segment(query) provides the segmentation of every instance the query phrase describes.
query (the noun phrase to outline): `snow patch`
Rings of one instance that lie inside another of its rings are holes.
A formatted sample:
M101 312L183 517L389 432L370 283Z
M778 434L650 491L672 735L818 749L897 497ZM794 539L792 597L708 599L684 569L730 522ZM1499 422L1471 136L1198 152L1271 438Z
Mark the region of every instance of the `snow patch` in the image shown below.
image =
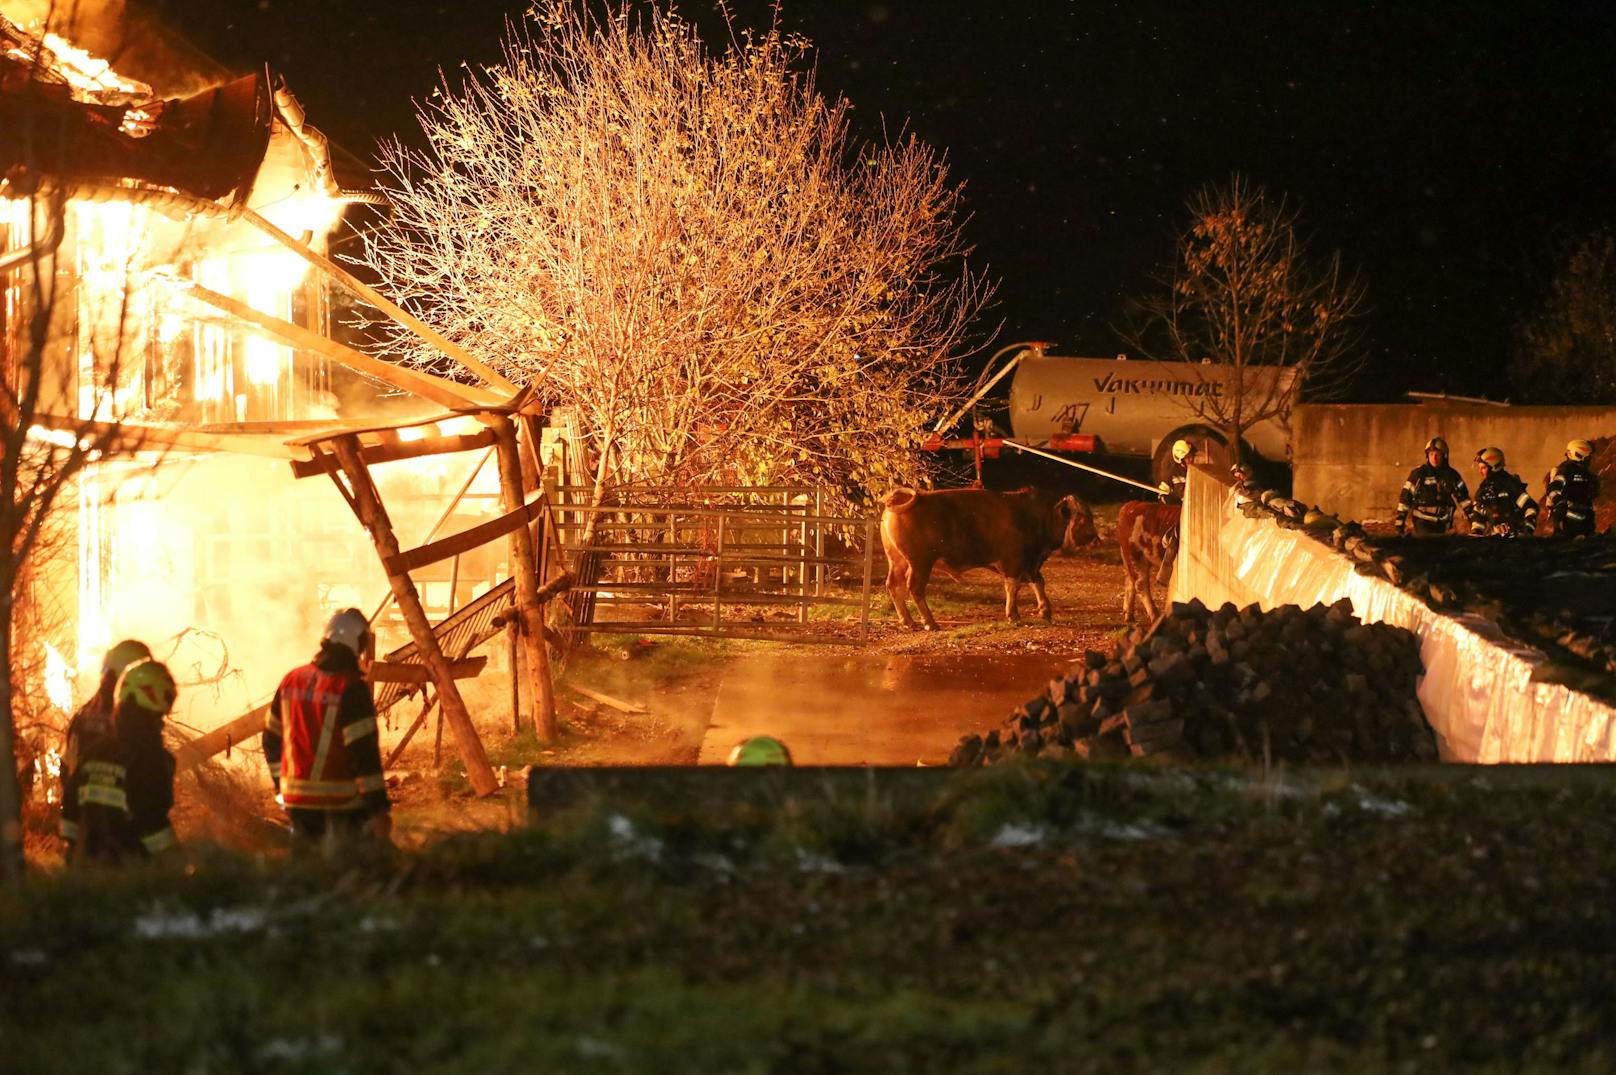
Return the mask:
M135 935L142 939L205 939L226 934L251 932L264 929L268 923L270 913L264 908L215 908L204 917L193 911L173 911L160 907L155 907L133 921Z
M619 814L613 814L607 820L607 827L615 855L621 859L638 859L653 862L660 861L664 851L664 842L659 838L642 833L629 818Z
M1016 823L1005 823L995 834L990 841L990 846L997 848L1017 848L1040 845L1047 837L1047 831L1041 826Z

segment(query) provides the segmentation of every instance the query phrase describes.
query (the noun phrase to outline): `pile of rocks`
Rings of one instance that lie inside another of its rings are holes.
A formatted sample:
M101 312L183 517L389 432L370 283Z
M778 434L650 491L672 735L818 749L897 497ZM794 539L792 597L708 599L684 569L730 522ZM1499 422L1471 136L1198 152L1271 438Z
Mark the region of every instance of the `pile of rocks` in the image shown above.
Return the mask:
M1213 611L1193 601L1174 604L1169 614L1106 653L1089 651L1075 669L1012 713L1005 729L963 737L949 759L956 766L987 765L1016 752L1098 759L1148 755L1170 760L1235 759L1333 764L1437 759L1436 740L1414 694L1421 667L1414 634L1384 624L1362 625L1352 614L1349 601L1303 610L1293 604L1264 613L1255 604L1240 610L1228 603Z

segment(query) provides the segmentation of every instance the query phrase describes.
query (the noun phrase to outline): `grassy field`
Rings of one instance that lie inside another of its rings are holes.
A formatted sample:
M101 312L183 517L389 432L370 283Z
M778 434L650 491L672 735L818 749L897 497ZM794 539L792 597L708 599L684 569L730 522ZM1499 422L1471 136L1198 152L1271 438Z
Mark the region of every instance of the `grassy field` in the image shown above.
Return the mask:
M450 1072L1609 1071L1616 1066L1616 786L1602 769L1258 773L1032 765L976 771L921 770L617 775L611 771L553 776L529 826L513 834L446 839L408 856L257 858L191 848L188 863L123 872L40 875L0 899L0 1069L9 1072Z

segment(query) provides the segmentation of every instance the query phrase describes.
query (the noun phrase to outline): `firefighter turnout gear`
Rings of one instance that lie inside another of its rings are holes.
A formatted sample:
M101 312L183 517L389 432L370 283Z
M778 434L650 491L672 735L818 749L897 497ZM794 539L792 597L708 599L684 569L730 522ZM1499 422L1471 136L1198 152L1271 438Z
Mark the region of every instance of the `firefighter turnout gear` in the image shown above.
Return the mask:
M61 798L64 807L60 822L60 836L71 846L79 831L77 822L70 819L70 812L76 817L76 801L69 792L82 757L85 743L112 734L115 691L120 677L132 664L151 659L150 649L142 642L127 638L111 647L104 656L101 666L101 678L96 692L75 712L66 729L59 771Z
M1550 534L1570 536L1587 536L1595 533L1595 504L1600 488L1599 480L1586 461L1593 453L1587 441L1573 441L1567 448L1567 458L1555 467L1548 476L1544 508L1550 522ZM1579 448L1586 448L1587 452L1579 455Z
M1174 441L1171 451L1173 461L1178 464L1185 464L1193 452L1193 447L1189 441L1184 439Z
M1405 532L1411 521L1415 535L1431 535L1447 533L1451 528L1456 508L1466 505L1470 499L1468 488L1462 476L1446 462L1447 446L1441 437L1433 437L1426 445L1427 461L1410 472L1400 493L1395 522L1398 532ZM1432 452L1439 453L1441 460L1433 464L1429 457Z
M1568 459L1578 462L1585 462L1592 457L1594 451L1592 443L1584 439L1574 439L1567 443L1565 454Z
M329 632L315 661L286 674L274 696L263 736L263 748L272 779L298 834L316 836L333 829L356 831L390 807L380 758L377 720L371 688L363 677L354 648Z
M1473 503L1465 505L1465 512L1470 521L1470 531L1473 536L1527 536L1535 532L1539 505L1530 495L1526 483L1503 468L1503 453L1495 449L1485 449L1477 455L1484 473ZM1490 454L1497 459L1496 465L1482 459Z
M369 655L372 638L369 622L358 609L348 608L334 615L328 622L322 635L322 641L334 643L345 647L357 657L363 658Z
M132 689L121 694L105 733L89 732L82 741L80 758L64 791L63 824L72 826L75 836L68 856L70 862L119 862L154 856L178 845L168 817L173 805L174 759L162 743L162 723L175 694ZM174 681L165 666L150 661L127 670L124 680L137 668L149 667L155 670L137 679L136 685ZM162 708L147 708L146 701L154 699Z

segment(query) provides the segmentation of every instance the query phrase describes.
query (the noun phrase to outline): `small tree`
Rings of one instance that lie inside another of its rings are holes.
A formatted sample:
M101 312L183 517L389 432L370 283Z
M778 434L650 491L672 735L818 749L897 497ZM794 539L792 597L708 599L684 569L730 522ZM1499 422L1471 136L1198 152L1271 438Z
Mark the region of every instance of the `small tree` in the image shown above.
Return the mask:
M1346 385L1362 365L1355 322L1365 310L1366 292L1360 280L1344 271L1338 253L1321 262L1311 259L1297 233L1298 214L1286 202L1236 174L1226 185L1205 187L1189 199L1190 224L1178 238L1175 260L1159 276L1160 290L1138 303L1137 327L1128 338L1142 353L1191 364L1186 368L1202 383L1224 383L1225 389L1181 396L1191 413L1221 430L1236 450L1247 428L1270 419L1285 421L1302 391L1314 398L1328 398Z
M1510 372L1512 381L1527 402L1555 404L1616 402L1616 236L1604 231L1583 238L1571 248L1539 308L1517 324Z
M810 481L869 492L921 477L912 444L962 395L952 358L991 289L963 267L959 187L949 185L941 158L911 136L894 145L855 146L849 134L847 102L827 102L800 66L809 45L774 28L756 36L736 33L722 51L709 50L693 27L660 3L633 15L625 5L596 20L583 3L546 0L507 42L503 63L437 94L418 111L428 148L383 147L393 215L368 237L362 260L381 275L401 303L518 382L532 381L551 404L575 406L598 460L597 485L639 481ZM438 358L395 326L375 325L390 352L424 363Z

